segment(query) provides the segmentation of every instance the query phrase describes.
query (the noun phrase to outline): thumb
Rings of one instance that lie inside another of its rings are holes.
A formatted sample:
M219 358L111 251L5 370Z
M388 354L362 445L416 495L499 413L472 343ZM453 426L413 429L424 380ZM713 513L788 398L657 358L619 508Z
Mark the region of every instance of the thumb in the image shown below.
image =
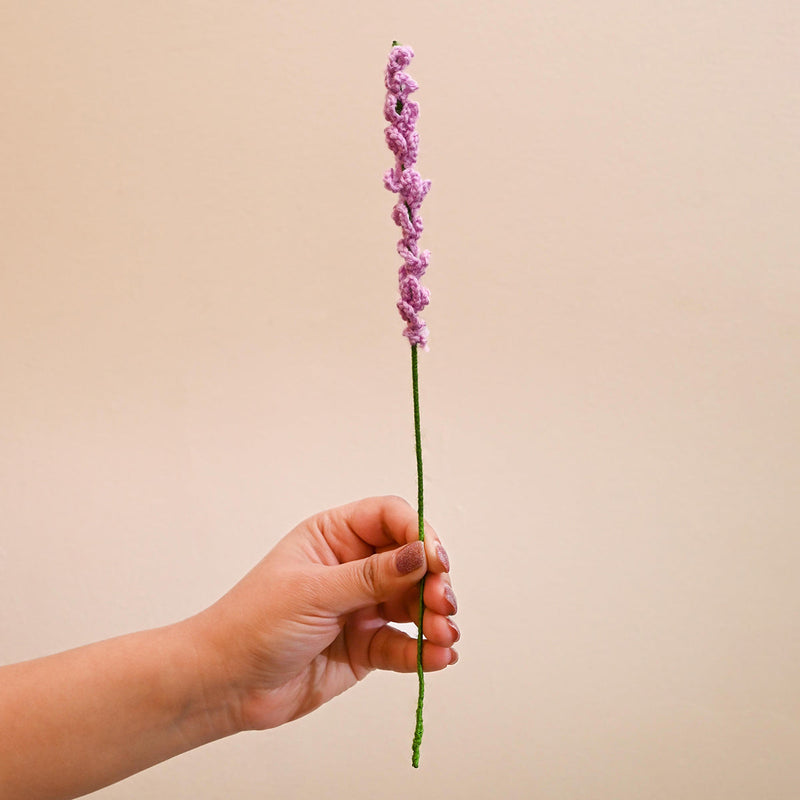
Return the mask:
M348 562L331 568L324 592L327 610L340 614L350 613L364 607L381 603L402 592L421 580L427 568L426 556L423 542L415 541L398 549L374 554L364 559Z

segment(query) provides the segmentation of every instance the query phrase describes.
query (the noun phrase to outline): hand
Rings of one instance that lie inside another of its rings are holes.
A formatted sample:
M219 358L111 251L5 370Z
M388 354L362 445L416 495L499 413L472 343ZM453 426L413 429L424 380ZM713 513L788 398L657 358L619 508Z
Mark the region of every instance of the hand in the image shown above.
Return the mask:
M133 633L26 662L0 667L0 776L4 799L77 797L192 748L245 729L274 727L310 712L375 669L415 671L417 642L387 623L419 620L418 584L425 574L423 668L432 672L456 661L452 647L460 634L448 617L457 610L448 574L449 563L434 531L426 525L424 545L417 541L417 515L408 504L396 497L369 499L318 514L296 527L235 587L210 608L189 619L160 628Z
M438 671L458 660L452 646L461 635L449 617L457 608L448 573L450 564L435 532L426 523L424 544L418 541L418 515L405 500L391 496L367 499L317 514L298 525L232 590L192 621L208 653L209 644L213 657L204 659L203 679L219 687L221 681L229 687L228 707L239 730L274 727L304 715L355 684L374 669L416 672L417 641L387 623L419 621L419 581L427 574L424 593L423 670Z

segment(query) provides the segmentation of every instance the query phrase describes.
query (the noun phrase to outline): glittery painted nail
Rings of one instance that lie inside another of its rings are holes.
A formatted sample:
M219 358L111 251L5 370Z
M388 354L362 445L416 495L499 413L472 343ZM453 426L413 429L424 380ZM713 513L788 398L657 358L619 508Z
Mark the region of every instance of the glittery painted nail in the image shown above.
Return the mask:
M446 621L449 627L453 633L455 637L453 642L457 642L461 639L461 634L460 630L454 621L448 618Z
M457 604L455 595L452 589L449 585L445 585L444 590L444 595L446 600L452 609L449 614L455 614L457 611Z
M436 552L438 557L444 568L445 573L450 571L450 565L449 558L445 550L439 542L436 547Z
M409 544L398 550L395 559L395 564L398 571L401 575L410 574L425 565L425 558L424 545L420 540Z

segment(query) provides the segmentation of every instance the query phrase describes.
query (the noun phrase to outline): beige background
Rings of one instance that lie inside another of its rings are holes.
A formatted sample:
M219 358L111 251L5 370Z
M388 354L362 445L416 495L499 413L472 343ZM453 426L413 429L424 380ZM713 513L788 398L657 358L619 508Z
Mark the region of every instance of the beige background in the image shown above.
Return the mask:
M430 678L422 770L409 767L416 678L379 674L312 716L273 732L242 735L187 754L95 795L105 800L291 797L630 798L796 798L800 793L800 499L800 228L800 9L796 2L588 2L193 2L0 2L0 526L0 661L19 660L188 616L218 598L295 522L323 508L375 493L415 493L408 352L395 309L396 230L380 175L392 162L382 138L383 69L392 38L414 46L422 141L419 168L434 184L423 208L431 264L430 348L421 365L429 517L448 545L460 602L461 664Z

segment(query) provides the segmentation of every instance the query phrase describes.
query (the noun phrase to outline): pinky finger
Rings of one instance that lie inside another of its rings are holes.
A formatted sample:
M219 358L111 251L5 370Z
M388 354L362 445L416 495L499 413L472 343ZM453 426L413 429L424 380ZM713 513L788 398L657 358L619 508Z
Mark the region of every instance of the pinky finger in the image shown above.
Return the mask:
M371 668L407 673L417 671L417 640L387 624L379 629L371 640L368 652L368 659ZM427 641L423 641L422 656L423 671L428 672L439 671L456 661L458 656L452 648L435 645Z

